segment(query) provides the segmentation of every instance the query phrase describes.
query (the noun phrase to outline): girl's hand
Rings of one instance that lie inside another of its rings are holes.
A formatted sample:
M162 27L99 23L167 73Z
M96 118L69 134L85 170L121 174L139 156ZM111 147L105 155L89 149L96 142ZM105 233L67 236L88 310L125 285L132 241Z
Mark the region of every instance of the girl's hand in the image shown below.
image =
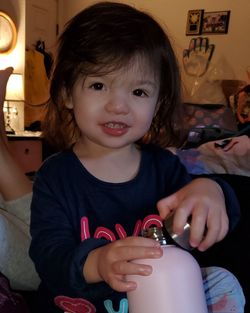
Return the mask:
M191 216L190 241L191 246L196 247L201 251L203 251L207 249L215 243L223 239L228 232L229 224L228 217L226 212L225 201L222 189L217 183L210 179L204 178L197 178L187 185L175 193L161 200L156 204L160 215L164 220L170 212L175 212L173 229L176 234L180 234L183 232L183 228L189 216Z
M113 242L104 246L91 251L85 263L83 271L85 279L88 283L94 283L104 281L113 289L120 292L127 292L136 288L136 283L131 281L126 281L126 275L139 275L146 276L152 274L152 268L150 265L142 264L136 264L130 261L135 259L154 258L160 258L162 255L162 250L159 243L151 239L140 237L127 237L127 238Z

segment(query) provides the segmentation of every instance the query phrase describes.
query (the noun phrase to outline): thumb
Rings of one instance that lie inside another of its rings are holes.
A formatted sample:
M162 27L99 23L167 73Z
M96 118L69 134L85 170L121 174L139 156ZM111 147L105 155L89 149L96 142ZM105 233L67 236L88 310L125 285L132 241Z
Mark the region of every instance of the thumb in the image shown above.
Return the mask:
M162 199L157 202L157 208L159 212L160 217L163 219L164 219L177 208L178 201L176 193L175 193L171 195Z

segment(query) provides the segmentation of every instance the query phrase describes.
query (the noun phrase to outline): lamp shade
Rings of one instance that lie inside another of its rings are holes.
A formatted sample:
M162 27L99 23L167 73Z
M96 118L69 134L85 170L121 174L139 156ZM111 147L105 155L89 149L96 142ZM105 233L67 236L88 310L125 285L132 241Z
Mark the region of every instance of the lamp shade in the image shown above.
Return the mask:
M22 74L18 74L14 73L16 74L11 74L8 81L6 89L6 93L5 100L10 101L23 101L24 99L24 93L23 78Z

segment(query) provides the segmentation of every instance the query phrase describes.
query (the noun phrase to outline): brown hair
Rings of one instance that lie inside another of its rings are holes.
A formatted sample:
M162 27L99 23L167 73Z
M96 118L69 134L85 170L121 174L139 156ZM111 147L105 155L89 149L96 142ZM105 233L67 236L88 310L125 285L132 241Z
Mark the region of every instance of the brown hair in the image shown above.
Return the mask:
M126 4L110 2L101 2L86 8L69 21L59 39L58 52L51 81L50 94L51 98L48 104L47 114L43 127L43 133L48 142L59 149L67 148L73 144L80 135L72 110L66 108L65 101L71 94L73 86L78 78L99 73L108 73L127 65L132 58L137 55L145 57L154 68L159 68L160 74L160 86L158 102L159 109L145 138L144 142L158 144L162 146L173 145L177 146L181 143L180 131L177 125L177 117L181 121L180 110L181 98L180 94L181 90L179 72L177 61L169 39L160 25L149 15Z

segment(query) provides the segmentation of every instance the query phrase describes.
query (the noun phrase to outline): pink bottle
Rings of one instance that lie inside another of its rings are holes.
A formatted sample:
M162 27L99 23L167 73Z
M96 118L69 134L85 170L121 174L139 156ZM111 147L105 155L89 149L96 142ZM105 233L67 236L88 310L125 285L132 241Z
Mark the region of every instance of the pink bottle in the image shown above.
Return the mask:
M173 245L167 245L165 237L161 228L153 227L145 231L143 236L155 239L161 243L163 250L163 256L159 259L146 259L135 260L134 262L142 264L148 264L153 267L153 271L150 276L130 275L126 279L137 282L137 286L136 290L127 293L129 308L129 313L208 313L207 309L201 273L199 265L190 253Z

